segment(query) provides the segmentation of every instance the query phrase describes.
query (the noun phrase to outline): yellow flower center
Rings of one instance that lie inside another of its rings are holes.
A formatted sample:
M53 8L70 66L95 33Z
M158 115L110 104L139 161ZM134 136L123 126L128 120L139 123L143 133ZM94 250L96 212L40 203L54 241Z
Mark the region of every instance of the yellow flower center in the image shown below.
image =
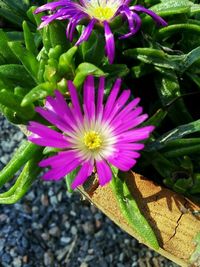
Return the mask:
M91 131L87 132L84 136L84 143L88 149L93 150L94 150L98 148L102 145L102 140L100 136L97 132L93 131Z
M92 12L93 17L94 17L102 21L104 20L108 20L111 19L114 15L116 10L112 9L114 8L108 7L103 7L97 6L99 7L95 7L92 11L91 14Z

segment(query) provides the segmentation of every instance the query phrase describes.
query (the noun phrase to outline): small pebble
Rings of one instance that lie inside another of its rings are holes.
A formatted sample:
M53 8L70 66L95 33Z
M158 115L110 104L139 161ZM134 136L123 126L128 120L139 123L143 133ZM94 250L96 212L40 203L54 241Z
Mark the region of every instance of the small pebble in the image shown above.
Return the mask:
M82 227L84 232L86 235L91 234L93 234L95 230L94 227L94 225L93 224L89 222L84 222L86 223L83 223Z
M72 226L70 230L70 232L73 234L71 235L76 235L78 231L76 227L74 226Z
M64 244L69 244L71 242L71 238L69 237L61 237L60 242Z
M42 194L41 198L41 202L43 206L47 207L49 204L48 196L43 194Z
M49 233L51 236L58 237L60 236L60 229L56 226L54 227L52 227L49 231Z
M15 267L21 267L22 266L22 262L21 258L17 257L18 258L14 258L13 265Z
M48 251L49 252L45 252L44 257L44 265L49 267L52 266L53 266L54 260L53 254L52 253Z

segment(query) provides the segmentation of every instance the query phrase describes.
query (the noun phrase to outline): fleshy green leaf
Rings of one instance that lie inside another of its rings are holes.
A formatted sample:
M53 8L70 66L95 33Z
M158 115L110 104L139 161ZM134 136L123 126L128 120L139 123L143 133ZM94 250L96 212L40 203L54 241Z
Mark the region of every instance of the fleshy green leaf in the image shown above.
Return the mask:
M158 138L154 141L150 143L146 146L146 150L150 151L154 151L162 148L166 146L165 145L169 144L167 143L173 140L179 139L187 135L200 131L200 119L190 123L179 126L169 131Z
M38 146L32 143L25 141L24 141L15 153L11 160L9 162L0 172L0 187L13 178L14 174L27 162L33 157L41 150L41 147Z
M48 82L44 82L46 83L42 83L32 89L23 99L21 103L21 106L24 107L31 104L32 103L38 100L41 100L45 98L50 95L52 95L55 89L56 89L56 85Z
M105 73L99 68L92 64L88 63L81 63L76 70L76 75L73 82L74 82L74 84L78 89L82 85L85 79L88 75L91 75L99 77L101 76L105 76Z
M38 71L39 63L35 57L31 52L24 48L20 42L8 42L9 46L13 52L18 58L35 81L37 82L37 79L36 81Z
M24 168L21 173L17 179L15 183L9 190L5 192L0 194L0 204L13 204L20 200L27 192L30 188L32 184L37 178L42 169L38 167L38 163L41 159L40 155L39 157L37 156L27 162Z
M134 201L134 196L132 196L126 184L123 180L119 178L119 175L117 169L112 168L113 170L113 177L111 182L110 183L113 192L119 204L119 207L121 211L125 218L134 230L140 235L143 240L153 248L156 250L159 248L159 245L156 237L151 227L145 218L141 213L135 200Z

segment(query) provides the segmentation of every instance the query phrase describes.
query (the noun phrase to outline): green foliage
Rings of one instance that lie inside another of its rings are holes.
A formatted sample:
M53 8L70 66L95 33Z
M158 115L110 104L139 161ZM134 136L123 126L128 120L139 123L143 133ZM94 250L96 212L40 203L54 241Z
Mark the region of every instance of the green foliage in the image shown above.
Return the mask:
M144 242L148 244L148 245L156 250L160 249L159 248L159 245L155 235L149 224L143 215L142 215L138 206L128 187L123 179L118 172L118 170L114 168L112 168L113 172L113 177L111 182L110 183L112 190L116 197L119 204L120 209L122 213L127 220L131 227L137 232Z
M42 106L47 95L54 95L54 90L57 89L67 96L67 80L72 80L77 87L80 94L85 77L90 74L107 77L106 95L108 95L111 86L116 77L122 77L124 88L131 88L133 97L140 96L145 110L149 114L149 118L144 124L156 125L156 129L148 142L140 160L135 168L140 173L154 177L154 172L169 187L188 196L198 197L200 193L200 124L199 119L200 83L200 4L187 0L146 0L132 1L133 4L142 4L156 12L168 22L168 27L158 27L148 15L140 14L142 21L142 28L134 37L124 40L119 40L118 36L127 30L127 25L119 16L111 23L111 27L115 34L116 52L115 60L113 65L109 65L104 50L105 45L102 28L98 25L93 32L89 39L78 47L74 46L78 37L84 29L84 25L78 26L72 43L67 40L65 35L66 21L57 21L38 31L37 28L41 21L42 14L34 15L35 6L31 6L31 0L0 0L0 15L2 19L3 27L0 31L0 110L11 123L26 125L30 119L38 120L33 107L40 105ZM32 155L23 164L27 164L26 170L30 169L34 164ZM38 151L42 158L48 153L56 153L47 149L43 153ZM15 173L23 166L19 164L14 169ZM48 1L38 1L41 6ZM70 176L69 181L74 177L75 173ZM24 177L19 179L24 182ZM190 163L188 168L186 161ZM9 180L11 176L6 174ZM15 192L14 188L10 192Z
M196 245L196 249L195 250L190 258L190 263L196 265L196 263L198 264L200 256L200 233L198 233L193 241L194 241Z

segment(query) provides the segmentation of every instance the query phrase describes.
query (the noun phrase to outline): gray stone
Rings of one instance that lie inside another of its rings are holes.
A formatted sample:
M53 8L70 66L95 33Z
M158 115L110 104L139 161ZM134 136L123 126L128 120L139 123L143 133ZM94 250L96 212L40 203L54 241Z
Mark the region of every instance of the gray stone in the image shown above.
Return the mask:
M95 228L94 230L94 225L93 224L89 222L85 222L82 226L83 230L86 235L90 234L94 234Z
M70 232L73 234L71 235L76 235L78 231L76 227L74 226L72 226L70 230Z
M16 257L18 258L14 258L13 262L13 266L16 267L21 267L22 265L22 261L20 257Z
M56 237L60 237L60 229L56 226L54 227L53 227L49 230L49 234L52 236Z
M81 267L88 267L89 266L86 262L82 262L80 266Z
M58 200L56 196L54 195L50 197L50 201L51 205L56 206L54 205L58 204Z
M60 242L64 244L69 244L71 242L71 238L69 237L61 237Z
M52 266L53 266L54 260L53 254L49 251L48 251L44 253L44 265L49 267Z

